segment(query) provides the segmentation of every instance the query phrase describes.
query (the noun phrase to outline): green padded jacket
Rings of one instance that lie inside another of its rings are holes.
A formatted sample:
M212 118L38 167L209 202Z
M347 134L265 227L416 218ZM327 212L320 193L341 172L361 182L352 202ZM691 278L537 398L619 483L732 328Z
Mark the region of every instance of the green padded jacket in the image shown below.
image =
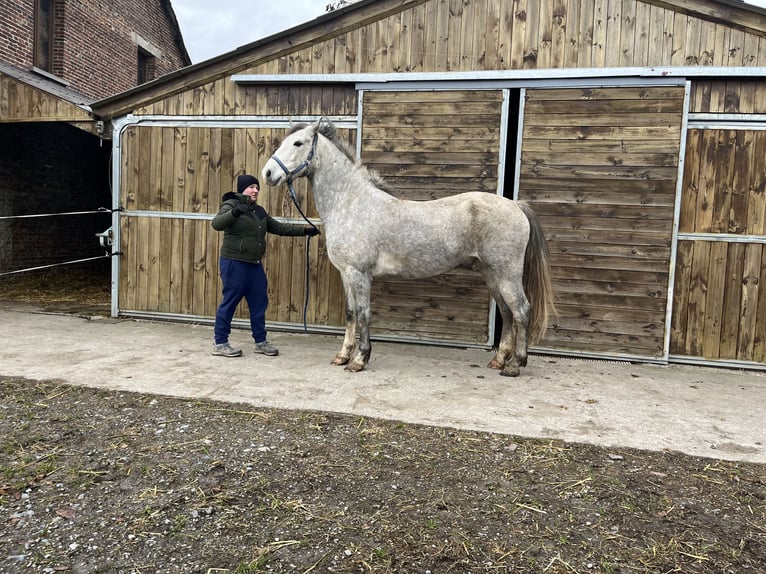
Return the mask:
M304 235L305 226L300 224L292 224L279 222L270 216L263 207L254 202L250 202L250 198L243 194L228 192L223 197L223 202L218 212L211 222L214 230L224 232L220 255L226 258L254 263L260 262L266 250L266 234L270 233L285 236L299 236ZM240 204L248 208L246 212L237 217L232 214L235 207Z

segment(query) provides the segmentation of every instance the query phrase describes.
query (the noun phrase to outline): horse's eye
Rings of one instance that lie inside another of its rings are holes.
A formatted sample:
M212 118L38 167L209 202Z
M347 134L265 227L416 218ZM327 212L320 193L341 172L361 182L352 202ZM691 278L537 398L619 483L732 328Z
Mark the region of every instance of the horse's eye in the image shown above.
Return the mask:
M295 143L294 141L294 146L296 147L300 147L304 144L300 141L296 141Z

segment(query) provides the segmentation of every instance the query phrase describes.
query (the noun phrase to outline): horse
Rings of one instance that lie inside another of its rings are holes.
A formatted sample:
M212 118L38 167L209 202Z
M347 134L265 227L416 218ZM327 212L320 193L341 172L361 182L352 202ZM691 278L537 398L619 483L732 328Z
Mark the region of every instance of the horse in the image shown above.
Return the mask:
M328 257L341 276L345 297L345 333L341 348L331 363L353 372L362 371L370 360L370 291L373 277L420 279L443 273L470 261L479 268L503 319L502 333L496 354L488 365L506 376L517 376L527 363L528 345L536 342L545 330L555 310L547 243L536 216L527 204L485 192L466 192L429 201L404 200L394 197L380 175L364 166L347 143L338 138L335 125L325 117L313 122L292 125L279 146L263 167L262 180L272 187L287 183L293 196L292 180L300 176L308 179L323 226ZM357 334L360 341L354 353Z

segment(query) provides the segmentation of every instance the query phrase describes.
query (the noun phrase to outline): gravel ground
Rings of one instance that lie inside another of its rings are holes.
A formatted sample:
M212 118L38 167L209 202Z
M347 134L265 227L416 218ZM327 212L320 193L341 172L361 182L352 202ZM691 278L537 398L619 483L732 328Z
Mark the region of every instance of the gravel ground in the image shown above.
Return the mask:
M759 572L766 563L766 486L764 465L726 462L675 454L613 449L318 413L255 409L250 406L72 387L55 382L0 377L2 451L0 457L0 572L145 573L473 572L574 573L661 572L726 573Z

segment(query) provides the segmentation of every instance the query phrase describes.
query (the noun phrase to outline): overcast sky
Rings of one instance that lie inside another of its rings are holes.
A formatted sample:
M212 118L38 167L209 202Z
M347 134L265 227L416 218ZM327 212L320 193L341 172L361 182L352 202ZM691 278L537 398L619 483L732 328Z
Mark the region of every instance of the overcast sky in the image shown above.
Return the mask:
M327 4L332 0L221 0L217 1L205 0L172 0L172 5L178 19L186 48L193 63L197 63L220 55L252 42L314 19L324 14Z
M185 45L193 63L198 63L233 50L238 47L282 31L325 14L327 5L332 0L222 0L218 1L204 0L172 0L172 4L180 25ZM748 0L748 3L766 8L766 0Z

